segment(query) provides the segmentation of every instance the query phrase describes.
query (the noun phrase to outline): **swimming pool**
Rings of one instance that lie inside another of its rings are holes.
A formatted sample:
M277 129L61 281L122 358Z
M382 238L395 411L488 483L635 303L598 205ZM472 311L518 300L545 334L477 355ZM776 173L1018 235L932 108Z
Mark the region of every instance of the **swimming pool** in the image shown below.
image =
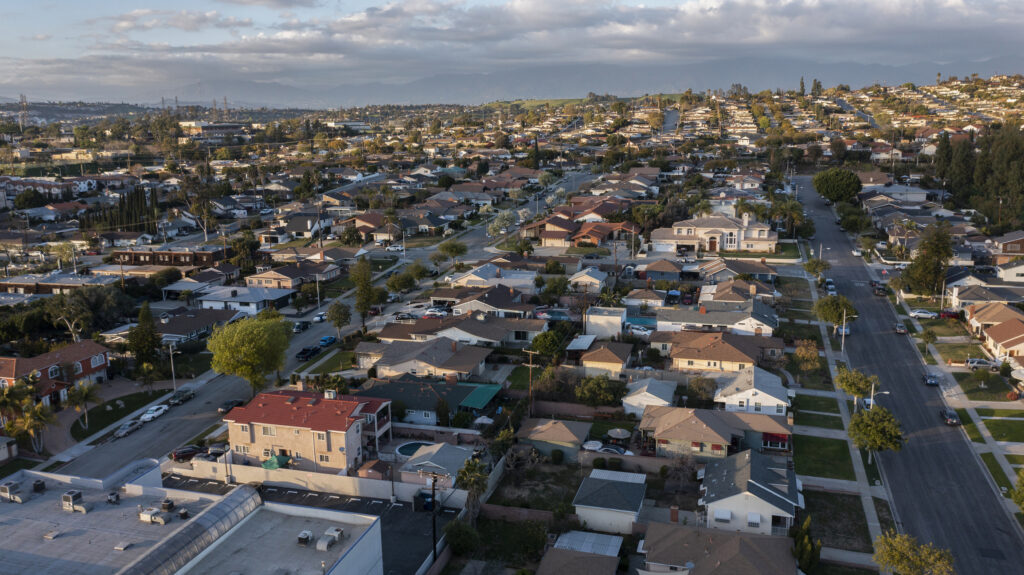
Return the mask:
M395 450L399 454L408 457L410 457L419 449L424 446L434 445L433 443L420 441L415 441L402 444Z

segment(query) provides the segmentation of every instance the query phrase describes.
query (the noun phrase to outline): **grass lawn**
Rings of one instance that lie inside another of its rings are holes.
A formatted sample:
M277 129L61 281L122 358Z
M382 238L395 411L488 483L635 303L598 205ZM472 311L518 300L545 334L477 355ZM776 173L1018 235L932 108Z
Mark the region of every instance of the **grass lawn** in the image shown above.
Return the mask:
M776 286L781 294L793 300L805 300L810 302L812 297L810 286L807 280L803 278L779 276L776 280Z
M160 391L144 391L123 396L107 402L113 408L109 411L106 410L106 403L89 409L89 429L85 430L77 421L71 426L71 435L76 441L80 441L116 422L138 409L160 398L166 392ZM124 408L117 407L117 401L123 402Z
M353 351L338 350L329 358L325 360L310 373L316 374L324 374L351 369L353 366L355 357Z
M781 322L778 328L774 331L773 336L785 339L788 345L797 340L809 339L815 341L819 349L823 349L823 345L819 326L813 325Z
M826 397L798 394L795 400L796 407L800 410L805 410L838 414L840 413L838 402L834 397Z
M809 310L790 308L783 313L782 317L790 319L797 319L815 321L817 318L813 312Z
M936 343L934 346L944 360L956 363L963 364L968 357L981 358L986 357L980 345L975 344L957 343Z
M611 253L609 249L601 247L580 247L574 246L566 249L566 255L579 255L598 254L604 256L610 255Z
M840 479L852 481L856 479L852 462L849 452L848 444L845 440L818 437L805 435L794 435L794 457L796 473L803 475Z
M1024 410L1004 409L981 408L977 408L976 411L979 416L986 417L1024 417Z
M315 356L295 369L295 373L307 372L312 366L323 358L325 353L330 352L336 348L337 344L333 344L323 350Z
M525 390L529 390L529 368L525 366L517 366L510 374L508 378L511 389Z
M834 387L832 383L825 358L819 357L817 368L809 371L801 371L792 356L790 355L786 368L793 376L796 382L805 388L828 391L833 391Z
M273 249L296 248L301 247L305 247L312 240L305 238L297 238L285 243L275 245Z
M799 249L796 243L778 243L777 246L778 253L760 252L732 251L720 251L719 254L722 257L745 258L787 259L800 258Z
M1024 455L1014 454L1005 454L1004 456L1011 465L1024 465Z
M988 470L999 487L1007 492L1013 488L1013 484L996 461L995 455L991 453L982 453L980 455Z
M29 469L37 466L40 462L38 461L17 457L0 466L0 479L1 479L13 474L22 469Z
M397 261L398 257L390 257L386 258L374 258L370 260L372 269L374 273L380 272L393 266L396 261Z
M820 538L824 546L854 551L870 553L873 549L865 513L859 496L824 492L819 491L805 490L803 494L805 499L805 513L811 514L811 531L815 539Z
M824 562L820 562L810 573L810 575L878 575L878 571L865 568L859 568Z
M439 243L445 239L443 235L435 235L433 236L417 236L410 238L406 238L404 244L407 249L416 248L429 247Z
M212 361L212 354L208 352L201 352L190 354L183 354L175 356L174 362L175 372L177 377L183 377L194 378L204 373L210 369L210 365Z
M808 413L803 411L797 410L795 414L794 421L795 425L802 425L840 430L844 429L842 419L836 415L829 415L814 413Z
M350 278L346 275L331 282L321 285L325 299L326 298L336 298L341 296L345 292L355 287L354 284Z
M937 337L958 336L963 336L969 334L958 320L950 318L937 318L935 319L922 319L918 320L924 330L931 330Z
M880 525L883 532L892 531L896 531L896 524L889 503L885 500L877 497L873 497L873 501Z
M868 454L867 450L861 449L859 450L868 480L870 485L875 485L876 483L881 484L881 477L877 463L877 454L871 458L871 463L868 465Z
M982 387L982 382L975 377L978 372L954 372L953 375L968 398L975 401L1001 401L1005 402L1010 401L1005 395L1011 390L1002 377L995 374L992 375L985 387Z
M992 435L996 441L1017 442L1024 442L1024 420L998 419L987 419L982 422Z
M902 322L906 328L908 332L908 333L912 335L917 333L918 330L912 322L906 321L907 322Z
M910 299L906 300L907 305L912 309L923 309L936 312L940 312L942 309L939 304L940 303L938 299L932 300L928 298L922 298L918 299Z
M965 408L957 408L956 411L960 418L964 430L972 442L979 443L985 443L985 442L977 426Z
M917 342L916 345L919 352L924 359L926 364L931 365L937 365L937 362L932 355L928 350L926 344L922 342ZM910 325L909 323L904 325Z
M219 422L210 426L185 443L187 445L201 445L205 444L208 437L224 423Z
M620 428L632 431L638 423L636 422L625 420L597 419L592 422L593 424L590 431L590 437L598 440L602 440L610 429Z

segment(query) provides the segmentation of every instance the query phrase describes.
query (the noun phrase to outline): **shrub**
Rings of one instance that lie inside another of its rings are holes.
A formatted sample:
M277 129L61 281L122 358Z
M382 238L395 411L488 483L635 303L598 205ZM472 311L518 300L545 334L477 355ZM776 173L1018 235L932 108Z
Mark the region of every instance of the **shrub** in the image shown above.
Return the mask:
M593 459L592 464L595 469L607 469L607 463L606 459L602 457L597 458Z
M1002 377L1007 378L1011 376L1012 371L1012 367L1008 362L1004 362L1000 365L999 372Z
M444 528L446 539L455 555L465 556L481 546L480 534L474 528L465 521L458 520L448 523Z
M554 449L551 453L551 462L556 465L561 465L564 461L564 452L559 449Z
M616 471L621 471L622 467L622 458L610 458L607 465L608 469Z
M659 475L662 479L666 478L669 472L669 468L667 465L663 465L659 470Z
M1013 401L1015 401L1019 399L1019 392L1015 391L1009 391L1006 396L1008 400Z

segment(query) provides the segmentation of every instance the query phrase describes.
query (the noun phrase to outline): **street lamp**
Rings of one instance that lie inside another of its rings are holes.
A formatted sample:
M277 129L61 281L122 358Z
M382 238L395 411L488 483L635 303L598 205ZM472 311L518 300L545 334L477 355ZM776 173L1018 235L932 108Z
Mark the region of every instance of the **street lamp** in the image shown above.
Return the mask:
M889 395L892 393L889 391L881 391L876 393L875 389L875 385L876 384L872 383L870 399L870 408L868 409L873 409L875 405L874 399L876 395Z
M174 359L173 359L175 351L174 349L175 343L173 340L168 345L169 350L170 362L172 374L172 385L173 391L176 391L176 378L174 364Z
M843 320L843 326L841 336L841 353L845 353L845 340L847 329L847 314L844 309ZM856 319L859 315L853 315L848 319Z

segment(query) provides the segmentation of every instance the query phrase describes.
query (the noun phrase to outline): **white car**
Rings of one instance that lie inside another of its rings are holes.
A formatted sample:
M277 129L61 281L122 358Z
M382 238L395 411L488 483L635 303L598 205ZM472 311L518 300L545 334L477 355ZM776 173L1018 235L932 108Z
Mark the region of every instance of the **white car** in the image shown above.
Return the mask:
M326 320L326 313L324 312L320 312L313 317L313 322L320 323L325 322Z
M853 249L852 251L852 255L856 257L862 257L863 255L863 251L859 249Z
M386 251L391 252L403 252L404 248L400 245L391 245L386 248Z
M168 411L168 406L162 404L151 407L140 417L140 421L147 422L151 421L159 417Z
M934 319L938 317L938 314L935 312L923 309L914 309L909 313L910 317L920 319Z
M651 330L643 326L635 325L629 326L629 332L633 335L646 337L651 335Z

